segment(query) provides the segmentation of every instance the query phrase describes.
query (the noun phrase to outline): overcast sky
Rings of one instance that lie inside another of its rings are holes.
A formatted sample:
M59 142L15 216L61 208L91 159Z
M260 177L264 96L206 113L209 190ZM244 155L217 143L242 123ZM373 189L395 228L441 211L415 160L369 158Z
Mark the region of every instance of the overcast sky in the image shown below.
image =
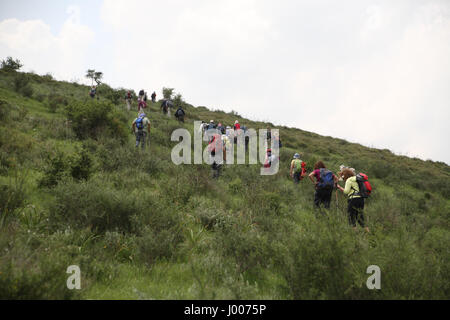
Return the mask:
M294 127L378 148L387 148L398 154L450 163L449 137L450 91L450 1L392 0L317 1L229 0L225 1L205 0L142 1L134 0L75 1L59 0L1 0L0 5L0 60L12 55L25 63L24 70L43 74L50 72L58 79L85 82L84 75L88 67L104 72L104 81L114 87L155 90L160 98L162 86L172 87L193 105L228 111L234 110L246 117Z

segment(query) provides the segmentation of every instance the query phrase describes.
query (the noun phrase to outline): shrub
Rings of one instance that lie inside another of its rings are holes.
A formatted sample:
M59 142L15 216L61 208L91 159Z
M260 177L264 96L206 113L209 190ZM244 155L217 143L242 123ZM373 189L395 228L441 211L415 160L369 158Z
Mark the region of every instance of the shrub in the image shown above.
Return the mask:
M21 73L19 73L15 76L14 81L14 87L15 91L27 97L31 97L33 94L33 89L31 86L29 77L25 74Z
M128 136L125 123L126 117L115 109L114 106L107 102L103 102L91 100L89 102L85 103L74 101L67 106L67 114L70 121L72 121L73 130L79 139L83 139L90 138L97 139L103 136L115 138L122 142L124 142Z
M52 227L55 228L71 226L72 228L79 229L90 228L95 234L100 234L106 231L135 232L138 225L132 224L133 216L142 214L147 209L147 205L134 194L130 194L126 195L111 188L102 181L94 180L84 181L77 183L69 180L65 180L57 185L54 191L56 202L52 204L49 219Z
M149 265L153 264L157 260L163 258L168 259L175 255L176 250L178 245L183 239L182 234L176 229L165 229L158 232L148 227L143 230L143 236L137 240L138 246L138 253L140 260Z
M58 151L57 151L55 155L53 156L48 155L46 162L46 166L44 169L44 175L38 182L38 187L53 187L57 185L60 180L66 175L66 171L68 167L68 162L63 153Z
M9 56L6 60L2 60L0 69L7 71L16 71L20 69L23 65L18 59L14 60L13 58Z
M15 210L24 206L25 200L24 183L23 179L17 177L13 183L8 185L0 185L0 226L3 226L11 216L11 215Z
M81 152L72 157L70 161L71 164L70 171L72 177L78 180L88 180L91 174L92 170L92 158L89 152L84 145Z
M57 111L57 109L63 106L67 106L68 105L68 101L66 97L56 94L52 93L52 94L48 96L48 107L49 111L53 113Z
M10 104L3 100L0 100L0 121L4 121L8 119L9 118L10 108Z

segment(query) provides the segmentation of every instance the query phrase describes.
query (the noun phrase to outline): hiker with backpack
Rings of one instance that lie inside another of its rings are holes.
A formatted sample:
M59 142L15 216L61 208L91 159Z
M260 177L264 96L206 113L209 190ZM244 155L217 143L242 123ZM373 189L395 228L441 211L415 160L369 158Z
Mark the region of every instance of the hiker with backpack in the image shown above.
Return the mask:
M327 169L322 161L318 161L314 166L314 169L309 175L310 180L314 183L315 187L314 203L316 208L320 208L321 204L327 209L329 209L331 200L332 192L337 182L337 178L331 171ZM315 176L316 181L313 180Z
M143 112L146 107L147 107L146 103L143 99L139 98L138 99L138 113Z
M215 133L210 137L208 145L208 150L210 154L210 158L212 162L211 166L213 179L214 178L218 178L220 176L220 172L223 162L223 161L216 162L214 158L216 156L216 152L219 152L220 148L222 151L222 158L223 160L224 149L225 149L222 141L221 140L221 135L217 133Z
M278 160L276 156L272 154L272 150L270 148L268 149L267 150L265 160L263 166L265 168L269 168Z
M96 94L96 87L94 86L92 86L90 90L89 94L91 98L94 98Z
M125 98L127 106L127 110L129 111L131 110L131 106L132 96L130 91L129 90L125 96Z
M152 102L153 103L157 102L156 101L156 95L155 91L154 91L151 96Z
M300 158L300 154L296 153L295 153L291 162L290 171L290 175L293 180L295 184L297 184L303 179L306 174L306 163L301 160Z
M207 130L214 129L216 129L216 123L215 125L214 120L210 120L210 122L208 126L207 125Z
M226 128L221 124L223 123L218 123L217 128L222 134L225 134L226 132Z
M139 100L144 100L145 92L142 88L139 92Z
M138 147L141 142L141 148L144 149L146 137L150 135L150 122L145 113L141 112L143 113L139 113L137 118L133 121L132 126L132 130L136 137L136 148Z
M364 206L364 199L370 195L371 191L371 187L368 181L368 177L364 174L360 173L356 175L351 169L347 168L342 170L342 177L345 182L345 189L338 184L337 183L337 188L341 191L348 196L348 206L347 210L348 214L349 223L356 231L356 222L369 233L370 232L369 228L365 225L363 212Z
M185 112L182 108L182 106L180 105L175 113L175 116L179 122L183 122L184 124L184 120Z

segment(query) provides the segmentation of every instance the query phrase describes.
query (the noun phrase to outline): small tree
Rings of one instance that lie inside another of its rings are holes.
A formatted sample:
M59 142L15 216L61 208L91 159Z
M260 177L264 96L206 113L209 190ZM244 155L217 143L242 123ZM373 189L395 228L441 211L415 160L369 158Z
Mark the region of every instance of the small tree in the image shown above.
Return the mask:
M184 102L181 94L179 93L177 93L173 98L173 100L175 107L183 106L184 104Z
M164 99L169 99L169 100L171 99L174 92L174 88L169 88L163 87L162 91Z
M93 85L93 83L95 75L95 70L91 69L89 69L88 68L87 73L85 77L91 79L91 85Z
M95 72L93 78L94 80L97 84L97 86L101 84L102 76L103 78L103 73L101 72Z
M85 77L91 79L91 85L93 85L94 80L97 84L97 86L101 84L101 80L103 76L103 74L102 72L98 72L93 69L88 69Z
M1 65L1 69L7 71L16 71L20 69L23 65L18 59L14 60L13 59L13 58L9 56L6 60L2 60Z

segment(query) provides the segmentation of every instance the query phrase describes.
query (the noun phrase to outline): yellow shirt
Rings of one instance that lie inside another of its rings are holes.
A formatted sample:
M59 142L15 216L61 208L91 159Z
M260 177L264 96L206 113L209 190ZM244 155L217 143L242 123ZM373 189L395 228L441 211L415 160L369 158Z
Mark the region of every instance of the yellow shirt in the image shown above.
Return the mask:
M360 198L361 196L356 193L359 193L359 188L358 184L356 180L356 176L354 176L349 178L348 178L345 184L344 193L345 194L351 199L354 198Z

